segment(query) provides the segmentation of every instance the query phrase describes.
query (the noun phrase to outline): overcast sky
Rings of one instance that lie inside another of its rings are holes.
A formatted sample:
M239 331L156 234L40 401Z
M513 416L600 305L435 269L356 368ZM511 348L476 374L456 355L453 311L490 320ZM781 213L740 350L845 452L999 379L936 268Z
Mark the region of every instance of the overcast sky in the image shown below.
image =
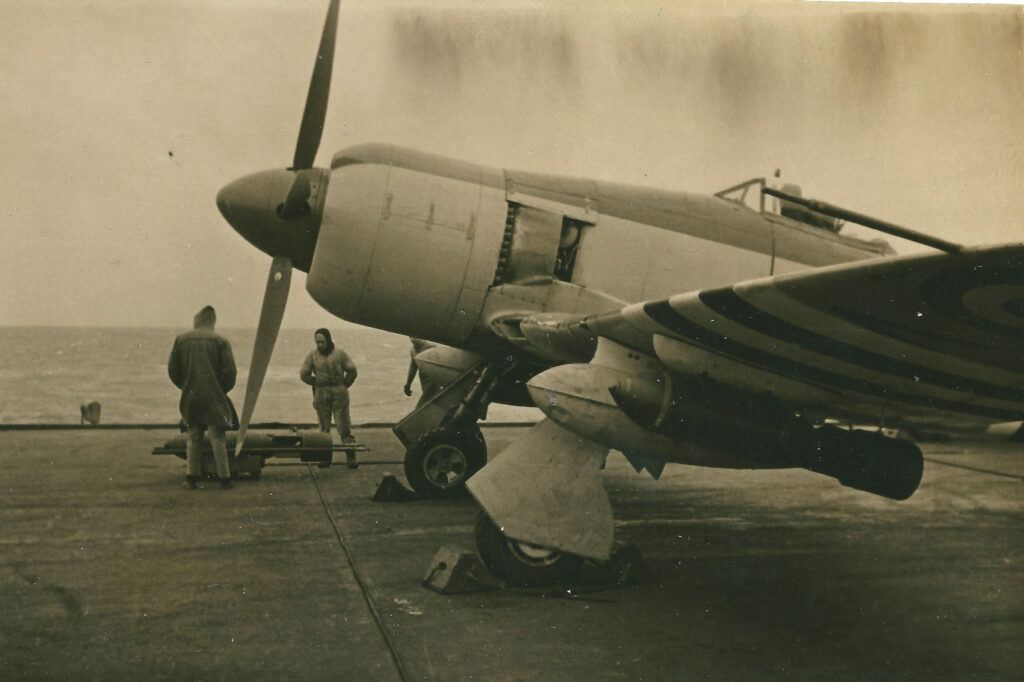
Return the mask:
M327 166L334 151L362 141L390 142L490 165L709 193L781 167L784 179L801 183L804 194L955 241L973 244L1024 240L1024 68L1021 8L1010 6L930 6L779 3L540 3L368 2L342 0L333 90L317 165ZM6 257L0 280L0 325L189 325L193 313L206 302L217 306L222 327L255 327L269 260L228 228L213 201L219 188L241 174L290 165L327 0L0 0L0 72L4 88L0 103L0 222ZM304 274L296 273L284 326L321 326L332 321L304 291Z

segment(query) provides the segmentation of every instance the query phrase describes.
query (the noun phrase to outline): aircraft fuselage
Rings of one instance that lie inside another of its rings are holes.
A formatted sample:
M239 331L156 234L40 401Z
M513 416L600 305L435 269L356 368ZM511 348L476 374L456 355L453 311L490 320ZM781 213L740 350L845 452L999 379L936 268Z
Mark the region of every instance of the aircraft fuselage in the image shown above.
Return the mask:
M503 315L547 312L592 314L619 308L622 304L812 267L885 255L879 244L858 241L716 197L489 168L390 145L366 144L343 150L333 157L318 236L307 279L308 293L325 309L346 320L405 335L419 337L462 348L484 350L495 344L488 327Z

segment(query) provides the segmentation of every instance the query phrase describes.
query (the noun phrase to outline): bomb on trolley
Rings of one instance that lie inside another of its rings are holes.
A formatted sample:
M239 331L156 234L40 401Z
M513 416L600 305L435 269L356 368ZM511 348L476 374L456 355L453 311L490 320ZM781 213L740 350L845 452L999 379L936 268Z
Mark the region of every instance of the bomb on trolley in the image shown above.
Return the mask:
M287 434L268 434L248 433L244 441L241 451L236 451L237 433L226 433L225 441L232 478L236 480L254 480L259 478L269 458L296 459L303 463L314 464L321 468L332 467L335 452L345 452L348 467L357 468L356 453L369 451L369 447L357 442L347 442L340 445L334 445L330 434L314 431L295 431ZM185 460L187 456L187 434L182 434L153 449L152 455L173 455ZM204 434L202 448L202 475L208 478L216 477L216 465L208 436Z

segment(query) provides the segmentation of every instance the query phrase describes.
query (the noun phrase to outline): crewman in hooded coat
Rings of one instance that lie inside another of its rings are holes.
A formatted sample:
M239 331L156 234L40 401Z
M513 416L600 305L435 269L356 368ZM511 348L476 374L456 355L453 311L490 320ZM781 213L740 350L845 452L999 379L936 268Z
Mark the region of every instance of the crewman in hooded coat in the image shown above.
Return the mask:
M168 373L171 380L182 392L179 407L182 420L188 431L186 485L195 489L202 474L202 441L204 428L208 433L216 463L218 477L222 487L232 487L224 431L236 427L237 417L234 408L227 395L236 382L236 367L230 343L214 331L216 316L213 306L205 306L194 318L194 329L175 338L168 365Z
M349 411L349 389L356 379L358 373L355 365L345 351L335 346L329 330L322 328L315 330L314 337L316 348L307 355L300 370L300 380L313 387L314 405L321 433L330 433L333 418L342 444L354 443L355 439L351 431L351 423ZM357 468L354 451L350 449L347 454L349 468Z

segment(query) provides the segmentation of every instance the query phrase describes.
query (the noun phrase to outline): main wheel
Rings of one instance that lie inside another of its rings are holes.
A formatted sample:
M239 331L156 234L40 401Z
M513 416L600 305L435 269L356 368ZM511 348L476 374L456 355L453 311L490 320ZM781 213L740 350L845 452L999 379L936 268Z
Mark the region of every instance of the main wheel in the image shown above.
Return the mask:
M465 481L486 464L486 444L478 427L472 425L458 429L440 428L428 433L415 443L405 456L404 469L407 480L414 490L424 496L449 499L465 495Z
M585 559L581 556L508 538L485 512L481 510L476 521L475 537L478 553L489 570L512 586L546 586L569 583L579 576Z

